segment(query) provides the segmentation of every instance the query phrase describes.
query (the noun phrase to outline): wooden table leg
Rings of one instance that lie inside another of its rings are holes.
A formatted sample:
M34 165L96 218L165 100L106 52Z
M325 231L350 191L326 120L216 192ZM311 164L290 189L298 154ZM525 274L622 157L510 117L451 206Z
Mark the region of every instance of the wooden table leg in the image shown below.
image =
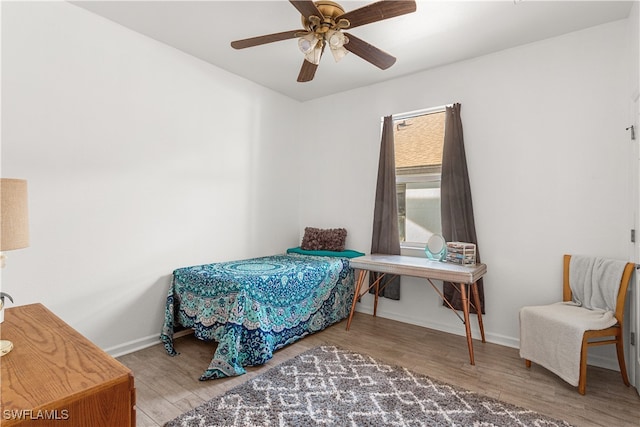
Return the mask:
M348 331L354 314L356 305L358 300L360 296L360 291L366 274L366 270L360 270L358 276L356 283L352 305L347 324L346 329Z
M378 273L379 276L375 282L375 290L374 303L373 316L376 317L377 315L377 308L379 295L380 287L379 285L381 280L384 275L385 274L382 274Z
M469 300L467 295L466 284L462 283L460 285L461 302L463 307L464 319L467 341L470 359L470 364L474 366L474 356L472 338L470 325L469 318Z
M482 342L484 343L486 342L482 318L482 310L477 283L478 282L474 282L471 286L472 291L477 314L478 322L481 334Z

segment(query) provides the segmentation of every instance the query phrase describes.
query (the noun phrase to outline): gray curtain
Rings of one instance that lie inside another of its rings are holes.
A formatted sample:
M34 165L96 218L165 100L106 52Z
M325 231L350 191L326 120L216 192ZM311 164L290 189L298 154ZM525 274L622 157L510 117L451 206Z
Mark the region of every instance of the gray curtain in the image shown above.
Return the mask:
M460 114L461 104L456 104L446 108L444 145L443 150L441 186L441 216L443 237L448 241L459 241L471 243L475 243L478 250L471 195L464 144L462 124ZM443 293L456 309L462 310L460 294L450 282L444 282ZM484 313L484 301L483 282L481 278L478 283L481 305L481 312ZM477 251L477 262L480 262L480 255ZM476 313L475 309L471 306L471 312Z
M374 213L371 253L376 253L396 255L400 255L400 246L398 225L397 204L393 126L392 116L384 117L381 143ZM380 285L383 289L378 295L397 300L400 300L400 280L399 276L387 282L386 277ZM370 273L370 284L377 277L377 273Z

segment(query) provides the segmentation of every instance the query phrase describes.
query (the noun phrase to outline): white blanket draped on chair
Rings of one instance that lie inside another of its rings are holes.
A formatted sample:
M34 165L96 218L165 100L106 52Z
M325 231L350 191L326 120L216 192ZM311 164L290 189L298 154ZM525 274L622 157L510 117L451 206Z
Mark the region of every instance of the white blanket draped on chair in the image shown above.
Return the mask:
M583 335L586 330L603 329L615 325L617 321L614 315L619 286L626 263L622 261L588 257L572 256L570 263L570 283L574 301L538 306L523 307L520 311L520 356L545 367L573 386L577 386L579 381L580 355Z

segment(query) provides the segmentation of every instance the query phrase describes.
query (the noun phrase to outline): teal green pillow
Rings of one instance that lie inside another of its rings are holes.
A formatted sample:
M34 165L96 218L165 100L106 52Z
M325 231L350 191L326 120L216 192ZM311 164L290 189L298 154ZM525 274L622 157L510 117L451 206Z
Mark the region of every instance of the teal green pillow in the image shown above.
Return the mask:
M305 250L300 247L296 247L287 249L287 253L293 253L307 255L323 256L334 257L353 258L365 255L364 253L353 250L336 251L316 250Z

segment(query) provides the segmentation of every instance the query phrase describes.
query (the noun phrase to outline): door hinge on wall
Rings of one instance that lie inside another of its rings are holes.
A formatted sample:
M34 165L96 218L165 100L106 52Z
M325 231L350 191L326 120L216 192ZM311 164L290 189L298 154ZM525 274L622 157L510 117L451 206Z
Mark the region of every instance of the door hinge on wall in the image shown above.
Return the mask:
M633 332L631 332L630 337L630 345L636 346L635 345L635 333Z
M630 130L631 132L631 140L634 141L635 141L636 137L636 127L633 125L632 125L625 129L626 130Z
M635 140L636 139L635 134L635 127L636 126L632 125L628 127L624 130L630 130L630 138L631 140Z
M629 230L631 231L630 236L631 242L634 243L636 242L636 238L635 234L636 230L634 229Z

